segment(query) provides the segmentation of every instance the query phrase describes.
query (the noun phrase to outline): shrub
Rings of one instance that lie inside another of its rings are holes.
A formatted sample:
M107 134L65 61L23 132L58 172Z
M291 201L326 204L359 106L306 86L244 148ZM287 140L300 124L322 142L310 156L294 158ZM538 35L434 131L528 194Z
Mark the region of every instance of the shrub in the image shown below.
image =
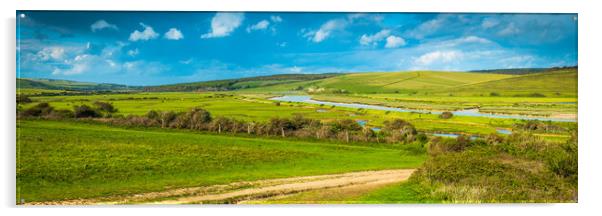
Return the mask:
M454 139L437 137L433 137L429 142L427 152L431 155L436 155L453 152L460 152L464 150L472 144L469 138L463 135L461 135Z
M154 110L149 110L151 111L147 112L146 117L150 119L159 119L160 116L159 112L158 112Z
M527 96L531 97L546 97L544 94L540 93L532 93Z
M453 117L453 113L448 111L444 111L446 112L442 112L439 116L439 118L444 119L448 119Z
M164 128L168 127L171 123L172 121L176 119L177 115L175 112L171 111L163 111L165 112L161 112L159 118L161 125L162 128Z
M95 108L96 107L98 111L103 112L109 113L113 113L117 112L117 108L116 110L113 105L110 103L98 101L94 102L94 104Z
M20 115L24 117L38 117L45 116L51 113L54 109L54 108L49 105L50 104L43 102L45 103L40 103L30 108L23 111L22 111Z
M186 114L190 116L190 128L193 129L200 129L204 128L206 124L210 123L212 120L212 118L209 112L203 109L199 108L195 108L193 109Z
M16 102L17 104L24 103L31 103L32 101L28 96L19 94L19 96L18 94L16 98Z
M496 92L492 92L488 95L493 96L500 96L500 94Z
M47 118L52 119L63 119L72 118L74 117L74 113L70 110L53 110L48 116L47 114Z
M85 105L78 106L74 106L74 116L77 118L92 118L99 117L102 115L96 110L89 106L84 104Z

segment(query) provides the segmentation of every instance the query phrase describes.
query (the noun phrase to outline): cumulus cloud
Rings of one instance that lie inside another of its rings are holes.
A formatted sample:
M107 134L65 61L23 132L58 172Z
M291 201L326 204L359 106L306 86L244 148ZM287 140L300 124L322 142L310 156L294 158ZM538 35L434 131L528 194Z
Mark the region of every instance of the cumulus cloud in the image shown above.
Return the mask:
M259 30L263 30L267 29L270 24L270 22L266 20L262 20L257 23L248 27L247 27L246 31L249 32Z
M303 36L307 38L311 41L315 43L319 43L326 39L335 31L344 29L348 24L348 21L344 19L333 19L328 21L321 25L321 27L316 31L309 31L304 33Z
M405 45L406 43L406 42L403 38L396 36L391 35L386 38L386 42L385 47L388 48L397 48Z
M449 16L439 15L439 16L435 18L425 22L408 32L408 35L414 38L422 39L423 38L427 35L431 34L435 32L440 29L443 25L448 20Z
M360 44L366 46L370 45L373 46L377 45L377 43L381 41L390 35L391 31L387 29L386 29L379 31L379 32L372 35L363 34L360 39Z
M288 70L293 73L301 73L303 70L303 68L295 66L292 67L288 69Z
M38 50L37 56L40 60L44 61L53 60L62 60L65 55L65 49L62 47L46 47L39 51Z
M429 65L435 63L446 63L454 61L462 57L462 53L458 51L433 51L435 52L430 52L422 55L415 60L415 63L421 65Z
M286 47L287 46L287 42L280 42L275 44L278 46L281 47Z
M108 23L107 21L103 20L99 20L95 22L90 26L92 32L95 32L99 30L106 29L118 30L118 27L114 24Z
M171 40L179 40L183 38L184 37L180 30L179 30L176 28L170 28L164 35L165 38Z
M160 35L154 31L152 27L144 24L145 23L140 23L140 24L144 29L145 30L141 31L136 30L130 34L129 40L132 41L136 41L143 40L145 41L157 38Z
M137 49L129 50L128 50L127 54L130 56L134 57L138 55L139 54L139 50L136 48Z
M281 17L279 16L270 16L270 20L275 23L279 23L283 21Z
M482 27L486 29L488 29L494 27L498 25L500 21L496 19L490 18L486 18L482 21L481 26Z
M502 36L506 36L511 35L518 34L520 31L515 25L514 23L509 23L507 26L498 32L498 35Z
M201 38L215 38L224 37L228 36L241 25L244 18L244 13L231 13L229 12L225 13L219 12L212 18L211 25L211 31L205 34L201 35Z

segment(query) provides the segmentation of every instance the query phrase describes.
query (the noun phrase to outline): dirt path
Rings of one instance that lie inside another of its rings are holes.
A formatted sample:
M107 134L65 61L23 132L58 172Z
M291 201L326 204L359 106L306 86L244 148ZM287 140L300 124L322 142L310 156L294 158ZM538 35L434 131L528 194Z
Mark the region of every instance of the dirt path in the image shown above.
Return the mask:
M145 204L178 204L201 203L238 203L278 196L289 195L307 191L318 190L333 188L342 188L350 186L369 185L379 185L404 181L414 172L414 169L400 169L396 170L367 171L338 174L274 179L248 182L238 182L225 185L218 185L203 187L197 187L177 189L159 192L154 192L138 194L126 196L73 200L50 202L26 203L26 205L65 205L122 204L138 203Z

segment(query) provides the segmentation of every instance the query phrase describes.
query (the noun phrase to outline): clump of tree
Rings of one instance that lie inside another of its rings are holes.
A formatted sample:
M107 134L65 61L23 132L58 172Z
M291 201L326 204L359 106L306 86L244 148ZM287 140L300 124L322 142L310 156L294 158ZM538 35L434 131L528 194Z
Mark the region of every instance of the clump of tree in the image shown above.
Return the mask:
M384 123L383 129L377 132L366 126L362 126L357 122L351 119L342 119L331 121L322 121L303 117L302 115L295 115L289 118L275 117L266 122L244 121L238 119L223 117L213 117L208 110L196 107L184 112L162 111L151 110L144 115L129 115L125 116L113 114L118 111L112 104L104 102L95 102L92 106L85 104L73 106L73 110L56 110L47 103L41 103L31 108L20 111L20 117L39 117L57 119L80 118L96 118L109 124L136 127L153 127L185 129L218 133L236 133L260 136L271 136L337 140L345 142L411 143L416 141L426 143L428 139L425 134L417 132L414 126L408 122L400 119L395 119Z
M19 104L31 103L33 101L26 95L21 94L17 95L16 99L16 103Z
M545 97L547 96L541 93L532 93L527 96L532 97Z
M50 104L44 102L36 105L27 109L22 109L18 110L18 112L17 116L21 118L37 118L58 119L73 118L74 116L73 112L69 110L58 110L51 106Z
M516 130L520 130L534 132L547 132L545 133L554 132L566 132L568 129L558 125L550 121L531 120L527 120L520 123L513 124L513 128Z
M446 112L442 112L439 116L439 118L444 119L449 119L453 117L453 113L448 111L444 111Z
M77 118L92 118L101 117L102 115L98 110L93 108L93 107L83 104L84 105L78 105L74 106L74 117Z
M113 103L109 103L100 101L95 101L93 105L97 108L98 111L108 113L114 113L118 111L112 104Z
M488 95L495 97L500 96L500 93L496 92L492 92Z
M414 126L410 123L404 120L400 119L395 119L393 120L388 120L384 122L384 125L381 131L386 139L386 141L394 143L397 142L403 142L407 143L412 142L416 140L416 136L418 133Z
M54 107L50 106L48 103L44 102L42 103L40 103L30 108L23 110L20 114L20 116L25 117L43 117L49 115L54 109Z

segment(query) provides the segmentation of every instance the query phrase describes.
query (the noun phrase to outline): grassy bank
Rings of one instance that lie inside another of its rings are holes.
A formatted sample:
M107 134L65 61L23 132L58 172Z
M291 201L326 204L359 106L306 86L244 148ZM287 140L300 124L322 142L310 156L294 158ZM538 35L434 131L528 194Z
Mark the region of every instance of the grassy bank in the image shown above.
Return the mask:
M127 129L88 123L35 120L31 121L19 121L17 125L18 140L17 149L17 200L23 199L27 202L96 197L154 191L183 187L219 184L240 181L346 172L352 171L418 167L425 160L425 155L394 148L347 145L337 143L261 138L251 138L194 133L190 131L166 130Z

